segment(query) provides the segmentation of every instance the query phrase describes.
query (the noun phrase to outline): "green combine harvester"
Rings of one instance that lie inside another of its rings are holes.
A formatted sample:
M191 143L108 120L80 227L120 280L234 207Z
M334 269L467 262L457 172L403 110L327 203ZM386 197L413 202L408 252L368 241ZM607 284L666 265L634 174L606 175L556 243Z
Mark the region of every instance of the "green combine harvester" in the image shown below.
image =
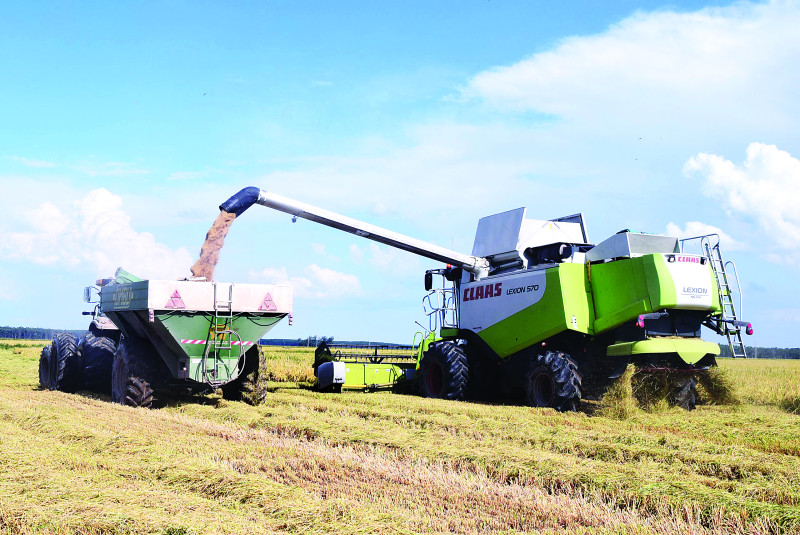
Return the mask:
M260 370L258 342L275 324L292 311L292 290L286 286L223 283L200 280L169 281L140 279L120 269L112 279L100 279L95 287L87 287L84 298L88 302L97 302L89 331L79 338L69 333L58 333L52 343L43 349L40 359L39 374L42 388L72 392L79 390L110 392L113 401L132 406L151 407L157 391L207 393L220 388L227 399L254 401L254 389Z
M622 231L597 244L590 243L582 213L550 220L528 219L524 207L480 219L471 256L460 253L252 187L243 189L219 207L238 216L255 203L306 219L441 262L447 266L425 272L427 328L411 348L341 347L324 344L318 347L314 364L320 390L412 388L424 396L451 399L515 399L532 405L573 411L585 395L600 392L632 362L640 369L686 377L676 384L671 399L686 408L693 408L697 385L692 375L715 365L720 345L701 339L702 327L726 337L733 357L746 357L741 333L753 334L751 325L739 319L734 304L734 289L742 300L734 264L723 260L716 234L681 240L674 237Z

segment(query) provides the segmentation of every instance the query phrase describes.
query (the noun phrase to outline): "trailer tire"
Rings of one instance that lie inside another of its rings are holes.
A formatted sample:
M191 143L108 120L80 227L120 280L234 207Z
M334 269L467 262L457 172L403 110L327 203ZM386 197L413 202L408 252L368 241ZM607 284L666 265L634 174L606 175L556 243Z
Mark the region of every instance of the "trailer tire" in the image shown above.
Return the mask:
M52 345L48 344L41 351L39 362L39 380L41 389L53 390L52 375L52 370L51 355Z
M696 408L697 398L697 381L693 378L689 378L676 388L669 400L672 405L680 407L686 410L693 410Z
M108 392L111 384L113 363L117 345L113 338L102 336L97 336L90 330L85 334L82 349L84 366L83 381L83 387L90 391L101 392Z
M79 389L82 369L81 357L77 349L78 343L77 337L74 334L66 332L58 332L55 336L51 346L50 357L51 369L51 389L56 390L73 393Z
M467 357L462 348L452 342L439 341L431 344L421 360L418 378L418 387L421 394L425 397L455 400L464 400L468 381L468 366Z
M124 405L134 407L152 408L155 393L147 380L146 366L144 359L142 344L129 338L123 337L117 347L114 356L111 377L111 387L112 401Z
M244 360L244 368L238 377L234 380L222 386L221 388L224 399L235 401L243 401L251 405L261 404L266 396L266 386L262 380L262 376L266 370L266 361L259 347L255 346L247 351L243 356Z
M575 363L567 354L548 350L545 354L536 356L531 362L530 368L527 374L525 383L526 403L531 406L540 407L550 407L560 411L576 411L581 399L582 379Z

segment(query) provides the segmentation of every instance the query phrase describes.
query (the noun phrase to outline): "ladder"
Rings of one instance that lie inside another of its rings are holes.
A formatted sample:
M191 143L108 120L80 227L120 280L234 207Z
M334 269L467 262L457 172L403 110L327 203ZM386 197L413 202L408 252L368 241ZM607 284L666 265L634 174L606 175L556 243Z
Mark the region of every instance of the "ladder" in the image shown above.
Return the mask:
M219 366L222 365L226 367L234 347L238 348L240 353L237 362L241 362L241 352L242 348L240 336L232 327L233 315L232 305L233 297L233 283L229 284L227 296L220 296L218 292L218 285L214 281L213 286L214 303L211 327L209 331L210 340L206 343L203 359L202 374L204 381L213 386L217 386L228 381L219 380ZM227 373L226 376L235 378L241 371L242 366L237 366L236 374ZM213 363L209 367L209 357L213 351ZM233 344L235 339L237 343Z
M746 350L742 337L742 328L751 329L750 323L739 320L733 298L733 290L730 282L735 280L737 292L739 296L739 315L742 310L742 294L735 263L731 261L725 262L721 254L719 234L710 234L681 240L681 252L685 242L699 239L701 248L704 255L709 261L716 280L721 310L721 315L714 321L717 332L726 337L732 358L747 358ZM732 277L728 274L730 270ZM712 246L712 239L715 240Z

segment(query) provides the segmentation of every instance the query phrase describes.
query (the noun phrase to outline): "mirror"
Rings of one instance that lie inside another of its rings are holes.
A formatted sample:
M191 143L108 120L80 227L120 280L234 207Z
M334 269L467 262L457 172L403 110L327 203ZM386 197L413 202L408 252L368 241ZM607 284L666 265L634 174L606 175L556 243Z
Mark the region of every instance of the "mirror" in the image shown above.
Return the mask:
M428 271L428 272L425 273L424 281L425 287L425 291L430 291L432 288L432 282L433 280L432 273Z

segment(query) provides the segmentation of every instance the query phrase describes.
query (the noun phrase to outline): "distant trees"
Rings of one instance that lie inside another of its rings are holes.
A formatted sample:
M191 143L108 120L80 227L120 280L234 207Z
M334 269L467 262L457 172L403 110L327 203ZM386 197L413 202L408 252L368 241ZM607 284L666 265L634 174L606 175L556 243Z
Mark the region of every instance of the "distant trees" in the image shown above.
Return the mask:
M53 338L55 333L60 330L53 329L30 327L16 327L0 326L0 338L19 339L43 339L45 340ZM79 333L83 331L75 331Z
M773 359L800 359L800 348L779 348L773 347L769 348L745 346L746 352L748 357L753 357ZM727 345L721 344L720 343L721 351L720 357L731 357L730 349Z

